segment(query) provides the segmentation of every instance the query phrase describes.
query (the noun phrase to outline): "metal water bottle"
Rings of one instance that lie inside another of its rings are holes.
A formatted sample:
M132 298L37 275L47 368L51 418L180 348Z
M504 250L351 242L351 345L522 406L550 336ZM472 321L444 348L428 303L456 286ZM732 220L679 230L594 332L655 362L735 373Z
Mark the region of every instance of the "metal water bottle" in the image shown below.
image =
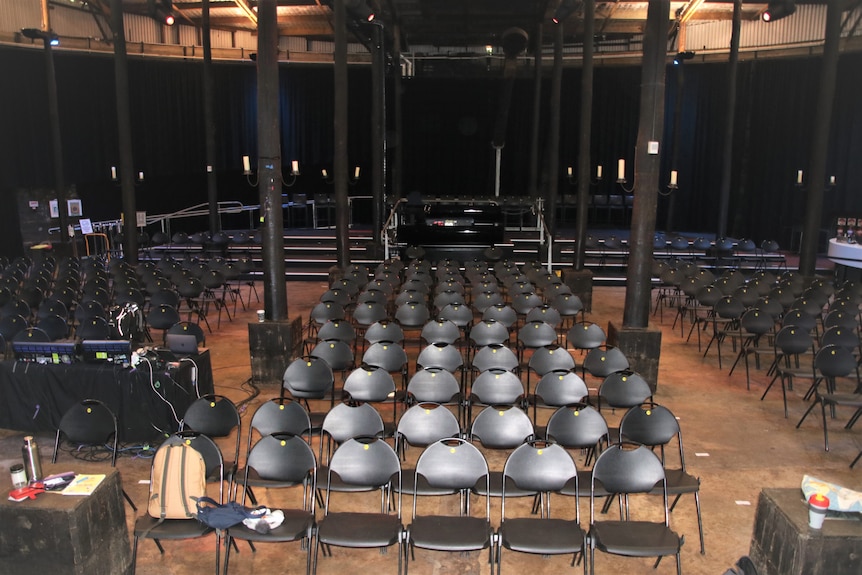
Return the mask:
M25 436L22 448L22 454L24 466L29 482L32 483L42 480L42 471L40 455L36 442L33 436Z

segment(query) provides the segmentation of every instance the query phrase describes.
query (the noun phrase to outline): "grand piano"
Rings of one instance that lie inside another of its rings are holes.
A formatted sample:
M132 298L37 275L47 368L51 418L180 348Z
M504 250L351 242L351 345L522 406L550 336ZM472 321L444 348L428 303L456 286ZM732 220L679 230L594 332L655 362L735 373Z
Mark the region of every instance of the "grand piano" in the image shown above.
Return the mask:
M444 196L424 197L416 193L408 195L406 203L402 207L398 233L399 242L423 247L450 248L456 251L462 251L468 248L484 248L502 243L504 226L502 209L497 198Z

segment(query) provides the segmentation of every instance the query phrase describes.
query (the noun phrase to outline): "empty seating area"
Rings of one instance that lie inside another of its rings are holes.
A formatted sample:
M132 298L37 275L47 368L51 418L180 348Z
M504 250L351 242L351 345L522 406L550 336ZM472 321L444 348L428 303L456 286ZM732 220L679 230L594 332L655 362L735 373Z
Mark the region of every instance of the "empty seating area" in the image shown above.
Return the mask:
M829 451L829 430L836 427L834 419L838 419L849 433L862 413L862 380L860 376L860 305L862 301L862 285L849 281L838 281L828 277L805 278L795 271L762 269L752 270L740 265L727 267L718 273L691 260L656 261L660 284L654 291L653 316L662 325L672 321L671 330L692 353L717 360L719 369L726 370L731 384L743 384L746 391L757 393L761 401L780 392L784 418L790 419L792 411L800 413L796 428L813 425L816 414L822 427L824 450ZM848 458L850 468L855 467L862 454Z
M49 254L0 262L0 334L7 357L13 342L79 342L83 340L125 340L137 345L163 346L168 333L194 334L201 345L205 344L206 334L218 329L223 321L232 321L238 309L244 310L252 298L258 298L255 284L240 278L242 263L215 257L208 260L192 259L176 260L166 255L158 261L145 261L134 267L120 259L56 257Z

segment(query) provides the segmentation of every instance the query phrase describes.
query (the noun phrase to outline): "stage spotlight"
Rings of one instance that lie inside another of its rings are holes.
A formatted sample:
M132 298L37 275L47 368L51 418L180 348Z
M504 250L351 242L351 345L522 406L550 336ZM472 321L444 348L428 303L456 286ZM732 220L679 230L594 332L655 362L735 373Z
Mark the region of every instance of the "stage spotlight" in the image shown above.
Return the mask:
M691 51L684 51L676 54L673 60L674 65L678 65L682 63L686 60L690 60L695 56L695 52Z
M345 5L348 10L355 18L369 22L373 21L375 17L374 13L364 0L345 0Z
M172 0L149 0L150 16L157 21L168 26L173 26L175 23L175 17L173 13Z
M773 22L791 15L796 11L795 1L791 0L784 1L777 1L769 2L767 9L762 13L761 17L764 22Z
M562 0L555 12L552 20L555 24L559 24L576 11L580 9L583 3L579 0Z
M52 46L58 46L60 43L59 38L54 32L46 32L40 29L34 28L25 28L21 30L21 34L25 37L32 40L40 39L47 42Z

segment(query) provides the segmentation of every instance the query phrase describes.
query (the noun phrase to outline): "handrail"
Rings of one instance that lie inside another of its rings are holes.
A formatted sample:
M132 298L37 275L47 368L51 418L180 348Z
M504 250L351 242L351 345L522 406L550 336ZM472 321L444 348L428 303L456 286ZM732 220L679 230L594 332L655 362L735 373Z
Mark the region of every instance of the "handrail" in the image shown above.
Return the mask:
M146 225L159 224L162 232L170 234L170 220L209 215L209 203L204 202L169 213L151 215L147 214ZM218 202L218 214L235 214L245 212L252 212L260 209L260 205L246 205L238 201L231 200ZM92 222L93 231L121 230L123 226L122 219L113 219ZM49 234L60 232L58 226L48 229ZM80 225L74 225L75 229L80 230Z
M539 243L545 242L544 241L546 234L548 247L547 254L547 271L551 274L553 271L552 267L553 261L553 236L548 227L544 217L544 212L542 209L538 209L536 213L537 217L537 226L539 229Z
M384 240L384 255L386 260L388 260L390 256L390 239L387 230L392 228L397 235L397 226L392 224L392 222L396 214L398 206L402 203L406 202L406 198L399 198L393 205L387 218L383 226L381 234Z

